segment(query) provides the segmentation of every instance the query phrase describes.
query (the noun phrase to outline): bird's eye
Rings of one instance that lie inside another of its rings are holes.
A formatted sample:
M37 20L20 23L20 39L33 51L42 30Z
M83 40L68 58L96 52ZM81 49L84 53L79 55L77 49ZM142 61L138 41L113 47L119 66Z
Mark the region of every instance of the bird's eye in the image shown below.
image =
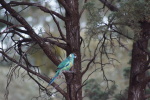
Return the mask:
M72 57L71 53L70 56L71 57Z

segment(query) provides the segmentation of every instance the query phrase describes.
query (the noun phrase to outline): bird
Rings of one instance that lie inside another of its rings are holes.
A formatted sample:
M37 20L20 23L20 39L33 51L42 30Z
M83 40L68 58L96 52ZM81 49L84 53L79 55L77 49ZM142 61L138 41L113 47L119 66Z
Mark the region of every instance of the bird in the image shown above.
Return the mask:
M72 66L73 66L74 62L74 58L76 58L77 57L75 53L71 53L69 56L58 65L55 76L51 79L48 85L48 86L52 84L59 75L64 71L69 71Z

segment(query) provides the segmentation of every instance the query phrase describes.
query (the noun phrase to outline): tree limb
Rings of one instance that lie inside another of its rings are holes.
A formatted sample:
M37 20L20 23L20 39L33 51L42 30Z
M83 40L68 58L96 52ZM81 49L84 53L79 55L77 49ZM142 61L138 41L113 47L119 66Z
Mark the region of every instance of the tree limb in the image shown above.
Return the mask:
M65 50L67 49L67 45L66 44L55 41L45 38L43 39L45 42L49 42L49 43L57 46Z
M106 7L112 11L118 11L119 9L106 0L98 0L104 4L104 6L108 6Z
M0 52L0 53L4 56L9 60L16 64L20 64L17 66L19 66L28 72L33 74L34 75L38 76L39 77L48 83L49 83L50 78L49 80L49 78L42 75L41 74L34 71L28 68L21 64L17 61L6 54L5 52L1 51ZM65 91L60 88L57 84L52 84L53 88L54 86L57 91L59 91L65 98L67 96Z
M50 49L46 43L45 43L43 39L36 34L32 28L21 15L16 12L15 10L10 7L11 6L7 4L4 0L0 0L0 3L4 9L5 8L17 21L18 19L18 23L19 21L23 26L24 24L24 27L27 31L31 38L36 41L48 57L50 59L51 59L52 62L56 65L57 65L61 62L54 54Z
M66 4L64 0L57 0L65 9L70 15L71 13L71 9L68 7L67 2Z
M12 1L8 4L12 4L15 5L13 4L18 5L22 5L35 6L39 8L43 11L50 14L52 17L57 26L59 32L61 36L64 41L66 40L64 36L63 37L63 33L61 29L59 24L54 16L55 15L59 18L63 20L64 22L66 20L65 17L64 17L58 13L54 11L47 9L49 8L44 7L37 3L21 2Z
M37 3L33 3L25 2L20 2L12 1L8 4L14 5L12 6L17 5L22 5L35 6L39 8L43 11L47 13L51 13L55 15L59 18L63 20L65 20L65 17L64 17L58 13L54 11L50 10L47 8Z
M51 40L51 39L44 38L42 39L46 42L50 42L49 43L57 46L65 50L67 49L67 45L63 43L60 43L56 41ZM22 42L29 42L34 41L30 38L26 38L22 40L20 40L18 41L19 45L21 43L22 45ZM35 40L34 42L36 42Z
M14 24L5 20L1 19L0 18L0 22L4 23L5 24L10 26L14 26ZM27 31L23 30L20 29L16 27L11 27L15 30L23 33L27 33Z
M89 68L91 64L95 59L96 56L93 56L93 57L89 62L86 68L82 73L82 77L84 75Z

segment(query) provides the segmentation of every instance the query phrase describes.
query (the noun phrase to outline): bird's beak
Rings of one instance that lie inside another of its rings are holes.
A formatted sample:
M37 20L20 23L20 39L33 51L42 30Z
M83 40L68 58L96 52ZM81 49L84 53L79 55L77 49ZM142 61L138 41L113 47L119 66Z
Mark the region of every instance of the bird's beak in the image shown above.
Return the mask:
M74 58L77 58L77 56L74 52Z

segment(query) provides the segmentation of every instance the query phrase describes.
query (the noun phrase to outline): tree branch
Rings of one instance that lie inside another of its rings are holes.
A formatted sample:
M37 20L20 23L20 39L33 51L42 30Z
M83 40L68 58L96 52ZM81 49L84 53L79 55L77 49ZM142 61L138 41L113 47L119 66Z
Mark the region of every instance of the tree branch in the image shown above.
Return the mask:
M57 65L61 62L54 54L50 49L46 43L45 43L43 39L36 34L32 28L21 15L16 12L15 10L10 7L11 6L7 4L4 0L0 0L0 3L4 9L5 8L15 19L16 17L16 21L17 19L19 23L20 22L23 26L24 24L24 27L27 31L31 38L36 41L48 57L50 59L51 59L52 62L56 65Z
M33 74L34 75L38 76L39 77L48 83L49 83L50 78L49 80L49 78L42 75L41 74L34 71L28 68L21 64L17 61L6 54L5 52L1 51L0 52L3 56L4 56L9 60L16 64L18 64L18 66L19 66L28 72ZM53 88L54 86L57 91L59 91L65 98L67 96L65 91L60 88L57 84L52 84Z
M60 42L55 41L45 38L42 39L46 42L50 42L49 43L57 46L65 50L67 49L67 45L63 43L58 43ZM20 40L18 41L19 45L21 43L22 45L22 42L29 42L34 41L30 38L26 38L22 40ZM35 40L34 42L36 42Z
M85 9L85 7L83 7L80 12L79 15L80 18ZM88 0L84 0L84 5L87 1Z
M57 27L60 34L60 35L65 42L66 40L66 38L64 36L59 24L56 19L53 15L54 14L50 13Z
M118 11L119 9L111 4L111 3L106 0L98 0L104 4L104 6L108 6L106 7L112 11Z
M10 26L14 26L14 24L12 24L12 23L2 19L0 19L0 23L1 22L5 24ZM28 32L24 30L22 30L16 27L12 27L13 29L19 32L26 33Z
M65 50L67 49L67 45L66 44L55 41L45 38L44 39L45 42L49 42L49 43L57 46Z
M65 9L70 15L71 13L71 9L68 7L67 2L66 4L64 0L57 0Z
M54 16L55 15L59 18L63 20L64 22L66 20L65 17L64 17L58 13L54 11L50 10L45 7L44 7L37 3L21 2L18 2L12 1L8 4L12 4L15 5L13 4L18 5L22 5L35 6L39 8L43 11L50 14L52 17L57 26L58 30L59 31L61 36L64 41L66 40L64 36L63 35L62 31L59 24Z
M93 56L93 57L89 62L86 68L82 73L82 77L84 75L89 68L91 64L95 59L96 56Z
M20 2L12 1L8 4L15 5L22 5L35 6L39 8L43 11L47 13L53 14L57 16L59 18L63 20L65 20L65 17L64 17L58 13L54 11L50 10L47 8L37 3L33 3L25 2Z

